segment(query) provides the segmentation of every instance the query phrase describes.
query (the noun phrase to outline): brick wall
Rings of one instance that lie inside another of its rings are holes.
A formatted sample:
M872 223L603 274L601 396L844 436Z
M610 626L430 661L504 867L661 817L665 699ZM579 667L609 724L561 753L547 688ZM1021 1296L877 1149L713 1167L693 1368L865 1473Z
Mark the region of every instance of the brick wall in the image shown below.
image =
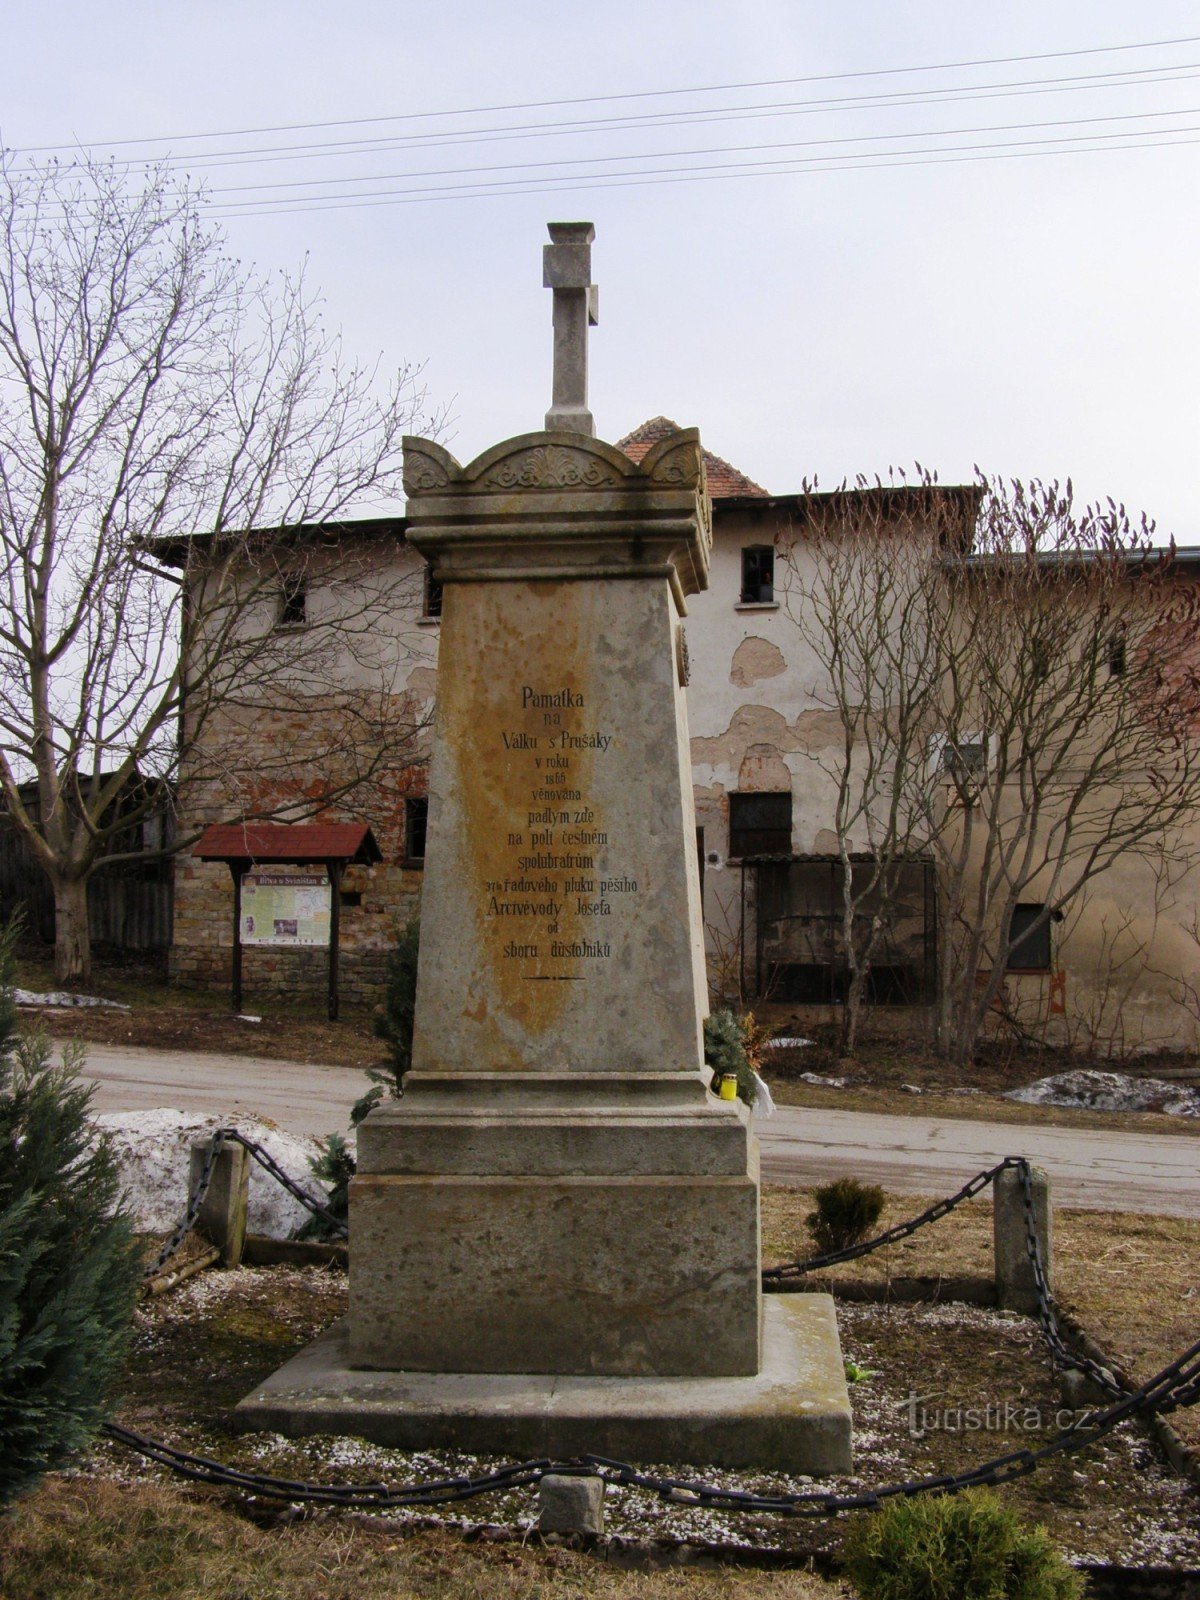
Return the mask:
M214 727L207 748L184 775L180 790L180 831L194 832L209 823L274 812L273 821L368 821L384 858L377 865L348 865L342 879L343 896L359 896L359 904L342 904L340 912L340 994L344 1010L370 1009L381 997L386 959L399 929L418 907L423 871L407 861L405 851L406 799L426 794L427 768L422 738L387 751L378 769L339 799L336 790L379 752L355 747L332 711L264 710L256 716L252 734L278 755L257 773L244 762L214 760L220 734ZM231 980L233 885L229 867L221 862L202 862L186 850L176 862L174 940L168 965L172 980L187 988L228 989ZM243 947L243 1003L252 1010L256 1001L289 997L319 1005L327 992L327 950ZM393 707L395 728L411 727L414 719L410 696L396 696ZM238 781L197 775L201 757L210 768L225 765ZM244 721L229 737L227 749L243 747L248 732Z

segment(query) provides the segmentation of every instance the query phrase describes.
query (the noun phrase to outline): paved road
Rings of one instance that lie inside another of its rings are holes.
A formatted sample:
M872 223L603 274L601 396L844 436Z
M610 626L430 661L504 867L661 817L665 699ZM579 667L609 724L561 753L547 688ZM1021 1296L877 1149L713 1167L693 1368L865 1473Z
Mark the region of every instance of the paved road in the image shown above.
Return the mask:
M850 1173L898 1192L946 1194L977 1171L1010 1154L1024 1154L1050 1171L1059 1202L1096 1209L1124 1209L1200 1218L1200 1139L1126 1132L1104 1127L1099 1114L1096 1131L781 1106L773 1118L759 1123L765 1180L800 1187ZM236 1121L239 1114L264 1117L297 1134L322 1135L345 1126L349 1107L368 1081L355 1069L143 1048L89 1045L86 1072L98 1085L96 1104L101 1111L169 1107L206 1112Z

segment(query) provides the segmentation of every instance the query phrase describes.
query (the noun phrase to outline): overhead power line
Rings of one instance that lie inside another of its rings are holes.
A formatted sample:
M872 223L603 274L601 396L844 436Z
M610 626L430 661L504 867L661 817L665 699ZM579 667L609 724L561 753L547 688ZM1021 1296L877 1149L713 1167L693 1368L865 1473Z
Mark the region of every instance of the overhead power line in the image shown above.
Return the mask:
M1194 78L1200 62L1189 62L1122 73L1104 73L954 86L949 89L908 90L892 93L676 111L586 121L503 124L491 127L287 146L264 146L162 157L162 162L192 172L230 166L335 158L349 155L446 148L467 144L642 131L659 128L697 126L715 123L875 110L889 110L1046 94L1155 86ZM120 163L130 167L144 165L146 157Z
M540 169L606 165L611 163L665 160L688 156L748 154L771 150L799 150L831 145L882 144L921 138L951 138L979 134L1031 131L1041 129L1091 126L1102 123L1124 123L1200 114L1200 106L1191 106L1167 111L1130 113L945 129L927 129L885 134L843 135L804 140L762 142L572 158L561 157L531 162L497 163L472 167L428 168L381 174L364 173L325 178L306 178L265 183L228 185L219 192L223 195L301 188L318 188L362 182L379 183L430 177L465 176L502 172L523 173ZM266 198L262 202L240 201L228 204L271 204ZM304 198L281 196L281 200Z
M1132 141L1128 132L1069 136L1056 140L1022 140L897 152L863 152L849 159L841 155L816 156L789 161L711 163L663 169L638 169L616 174L551 175L419 186L415 188L327 197L246 201L215 209L219 216L281 215L406 203L419 199L478 198L494 195L572 192L702 178L800 174L805 172L871 170L881 167L939 164L943 162L1002 158L1006 155L1094 153L1105 150L1134 150L1195 143L1195 139L1175 137L1200 131L1200 123L1183 127L1149 132L1144 139ZM1125 139L1124 145L1107 142Z
M109 149L171 145L203 139L236 138L269 134L344 128L574 106L606 104L691 95L739 92L754 89L796 87L805 84L841 82L975 68L1126 53L1200 43L1200 35L1105 46L855 71L621 93L496 104L437 111L408 112L347 119L340 119L159 135L63 142L22 147L18 154L50 154L72 151L83 147Z
M734 178L818 174L1019 159L1031 157L1118 153L1164 147L1159 141L1132 141L1123 145L1067 149L1007 150L992 154L958 155L944 153L920 159L884 158L817 167L794 166L766 172L724 171L674 176L645 175L626 178L602 178L573 181L545 180L556 187L527 187L496 191L468 188L416 194L406 198L319 202L288 206L269 212L229 209L213 213L221 219L260 215L285 216L320 211L334 211L465 199L496 198L526 194L546 195L575 193L604 188L625 188L726 180ZM1170 141L1170 147L1197 145L1200 139L1184 138Z

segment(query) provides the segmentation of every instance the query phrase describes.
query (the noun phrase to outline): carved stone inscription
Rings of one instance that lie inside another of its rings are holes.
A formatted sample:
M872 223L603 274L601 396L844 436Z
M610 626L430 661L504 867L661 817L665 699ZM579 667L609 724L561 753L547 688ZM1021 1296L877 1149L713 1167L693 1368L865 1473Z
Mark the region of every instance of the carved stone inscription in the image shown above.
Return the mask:
M504 855L512 870L484 882L484 919L506 932L499 951L523 981L585 981L594 964L610 962L621 938L622 911L641 890L637 878L623 869L610 825L596 798L596 789L611 790L596 766L620 760L620 734L600 718L583 690L528 681L516 687L509 713L495 732L507 781L503 810L509 824Z

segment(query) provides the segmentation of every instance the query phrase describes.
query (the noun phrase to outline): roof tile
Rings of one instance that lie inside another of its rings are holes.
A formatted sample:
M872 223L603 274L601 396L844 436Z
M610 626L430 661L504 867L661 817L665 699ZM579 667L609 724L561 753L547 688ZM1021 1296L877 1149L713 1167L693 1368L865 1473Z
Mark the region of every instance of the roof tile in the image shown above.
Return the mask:
M770 493L722 458L702 448L709 495L713 500L745 496L769 497ZM618 441L616 446L634 461L640 463L653 445L679 430L679 425L666 417L660 416L648 420Z

